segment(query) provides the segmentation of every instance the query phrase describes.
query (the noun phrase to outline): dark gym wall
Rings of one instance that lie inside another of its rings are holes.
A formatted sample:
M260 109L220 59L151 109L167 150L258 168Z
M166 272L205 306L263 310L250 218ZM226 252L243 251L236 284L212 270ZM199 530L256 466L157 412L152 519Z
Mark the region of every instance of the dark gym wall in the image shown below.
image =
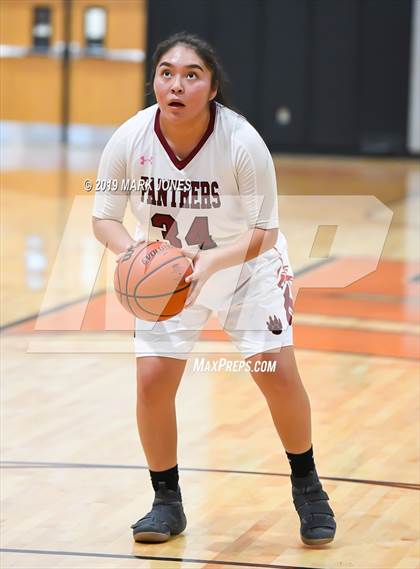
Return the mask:
M151 55L158 42L179 31L185 31L199 35L208 41L215 47L229 79L229 92L233 105L246 115L251 122L255 123L258 109L258 91L256 84L260 46L259 35L260 31L261 3L256 0L183 0L178 1L168 0L149 0L148 11L147 72L148 79L150 72ZM148 105L155 101L149 93Z
M307 142L316 148L323 146L340 149L350 145L354 146L357 142L358 121L357 102L359 98L359 88L358 67L360 56L360 46L358 30L359 12L359 3L352 0L323 0L323 2L315 2L307 5L310 43L307 64L307 71L310 88L310 96L305 109L307 129Z
M157 43L172 33L183 30L201 35L214 45L230 78L232 102L259 130L272 151L321 153L402 155L406 153L409 68L412 0L148 0L148 45L147 69L150 70L150 56Z
M407 122L411 34L412 0L381 0L369 0L361 3L361 40L363 48L363 57L361 64L360 118L362 127L361 150L371 152L388 152L405 150L407 137Z

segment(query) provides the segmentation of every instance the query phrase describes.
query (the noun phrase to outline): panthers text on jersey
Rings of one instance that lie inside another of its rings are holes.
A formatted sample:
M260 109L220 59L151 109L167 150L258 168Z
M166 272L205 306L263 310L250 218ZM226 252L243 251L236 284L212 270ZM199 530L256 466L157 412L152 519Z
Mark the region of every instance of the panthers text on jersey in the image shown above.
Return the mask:
M175 155L160 130L158 105L154 105L141 111L118 128L105 148L100 162L93 215L98 218L122 221L128 201L138 222L137 239L158 240L166 239L174 246L207 249L232 243L250 228L278 228L277 194L275 173L271 155L259 134L241 115L217 103L212 103L209 125L200 142L187 157L181 160ZM284 235L279 234L277 249L282 250L285 245Z

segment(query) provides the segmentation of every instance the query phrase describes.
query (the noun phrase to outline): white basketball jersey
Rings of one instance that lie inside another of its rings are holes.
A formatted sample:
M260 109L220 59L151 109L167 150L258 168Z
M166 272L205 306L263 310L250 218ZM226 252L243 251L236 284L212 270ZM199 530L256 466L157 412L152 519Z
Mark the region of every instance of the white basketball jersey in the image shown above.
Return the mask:
M207 131L189 156L181 160L174 153L161 132L159 121L160 112L157 104L142 110L117 129L105 148L100 162L93 215L98 218L122 221L128 201L138 222L137 238L152 240L166 239L175 246L207 249L232 243L250 228L272 229L278 227L277 194L275 172L271 156L260 135L242 116L217 103L212 103L210 120ZM277 249L281 250L286 246L283 235L279 234Z

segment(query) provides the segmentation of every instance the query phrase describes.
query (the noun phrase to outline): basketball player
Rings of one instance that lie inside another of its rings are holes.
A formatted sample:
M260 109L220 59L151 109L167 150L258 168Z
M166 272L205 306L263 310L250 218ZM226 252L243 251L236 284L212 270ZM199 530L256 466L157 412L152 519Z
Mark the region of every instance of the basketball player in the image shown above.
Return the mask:
M321 545L333 541L336 527L333 512L317 475L312 451L310 404L298 372L293 349L291 284L292 278L285 239L278 229L276 178L272 158L262 139L246 119L229 108L225 100L223 73L211 47L196 36L180 33L159 44L153 56L152 83L157 103L139 112L116 131L104 149L97 178L104 181L117 180L120 185L128 178L137 185L132 191L104 191L96 193L92 226L97 239L119 256L142 240L167 240L193 259L193 274L185 279L192 284L186 307L178 316L155 324L137 319L135 341L137 360L137 418L139 434L147 459L155 495L151 511L132 525L134 540L141 542L162 542L182 532L186 526L178 475L175 397L189 354L211 312L216 311L231 339L250 364L270 360L276 363L275 372L252 372L252 376L263 394L290 463L293 501L301 522L301 539L308 545ZM128 201L138 221L137 236L131 237L122 223Z

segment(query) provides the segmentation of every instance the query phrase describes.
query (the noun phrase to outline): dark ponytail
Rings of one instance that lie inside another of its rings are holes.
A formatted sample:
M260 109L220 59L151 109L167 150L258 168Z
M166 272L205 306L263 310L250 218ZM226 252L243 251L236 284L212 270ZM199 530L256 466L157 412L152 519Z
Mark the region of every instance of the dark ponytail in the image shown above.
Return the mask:
M152 65L150 81L152 87L157 66L163 55L172 48L178 45L183 45L194 50L197 55L202 59L211 72L212 78L212 87L217 87L217 93L214 100L227 107L231 107L227 93L227 77L217 57L213 48L207 42L195 35L184 32L179 32L172 35L158 44L152 56Z

